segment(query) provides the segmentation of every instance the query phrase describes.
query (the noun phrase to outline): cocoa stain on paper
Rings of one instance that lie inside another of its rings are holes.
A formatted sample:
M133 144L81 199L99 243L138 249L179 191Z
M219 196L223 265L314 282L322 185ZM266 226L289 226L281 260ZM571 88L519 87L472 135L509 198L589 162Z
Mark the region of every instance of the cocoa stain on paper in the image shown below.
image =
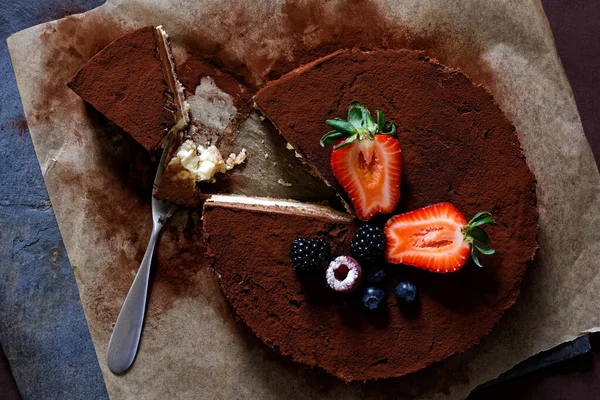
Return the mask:
M66 84L69 80L86 61L113 40L122 35L124 32L120 22L93 15L72 15L47 25L40 36L44 46L47 50L43 61L45 74L41 75L40 92L39 99L33 106L33 111L26 116L31 124L49 123L52 118L61 118L60 111L65 110L70 110L78 105L79 100L77 96L67 88Z
M343 48L359 48L363 50L404 48L423 50L430 56L451 67L460 69L467 74L477 83L493 89L495 82L493 74L482 59L483 47L467 39L468 35L444 20L444 16L431 13L424 18L431 21L431 30L426 33L413 33L405 24L386 15L387 10L369 1L359 0L332 3L319 0L289 1L280 9L242 8L236 3L214 7L202 15L202 23L193 24L189 33L177 39L192 53L210 57L217 64L241 77L245 83L256 89L301 65ZM283 22L273 19L272 14L280 12ZM283 45L272 51L271 43L274 41Z
M15 130L18 134L20 136L26 135L28 132L28 126L27 121L23 115L18 115L6 123L0 126L0 128L5 129L10 129Z
M78 173L75 166L59 165L55 167L61 183L80 193L85 193L86 222L96 233L96 245L111 248L110 261L101 272L97 281L85 283L85 289L93 300L86 305L93 311L87 317L96 321L96 325L109 332L117 316L144 255L152 228L151 205L151 193L156 164L142 147L121 130L90 107L88 113L95 131L91 142L101 158L103 167L87 175ZM204 256L206 250L202 237L201 214L199 210L182 210L177 211L164 228L154 257L152 285L149 297L146 322L149 327L156 327L162 314L172 308L175 301L180 298L202 296L217 313L224 316L230 313L224 300L220 294L213 272Z

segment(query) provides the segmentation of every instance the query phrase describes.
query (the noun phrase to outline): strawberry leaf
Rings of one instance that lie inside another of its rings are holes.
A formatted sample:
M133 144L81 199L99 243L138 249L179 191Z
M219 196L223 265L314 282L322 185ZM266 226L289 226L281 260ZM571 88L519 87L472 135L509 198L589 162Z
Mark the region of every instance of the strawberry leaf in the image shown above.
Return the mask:
M495 224L495 220L491 217L484 217L477 220L473 221L469 223L469 226L474 227L475 227L486 224Z
M378 132L383 133L386 125L386 119L384 114L380 110L376 110L377 122L377 128Z
M483 266L480 262L474 247L472 247L471 250L471 257L476 265L479 267L483 267Z
M334 146L333 150L337 150L351 144L358 138L358 134L356 133L349 137L348 138L338 145Z
M486 245L490 244L489 243L489 238L487 234L486 234L484 230L478 227L469 227L468 234L468 235L473 241L477 241Z
M396 126L392 123L387 121L383 113L377 109L376 113L377 121L375 122L369 110L357 101L351 101L349 108L347 121L340 118L336 118L331 120L327 120L326 124L334 129L321 137L320 144L323 147L336 142L346 137L349 137L344 142L334 147L340 148L349 144L356 140L364 140L368 139L373 140L376 134L384 134L396 137Z
M329 145L330 144L335 143L347 136L342 132L338 132L340 131L333 130L321 137L320 142L321 147L325 147Z
M360 103L356 102L352 102L349 109L348 116L348 122L353 125L356 129L360 129L362 127L363 123L363 113L361 108L355 105L360 105Z
M495 253L495 251L489 247L489 238L485 231L479 226L487 224L496 224L490 212L478 212L462 230L465 239L471 246L471 256L475 264L481 267L482 266L477 253L478 252L485 255L491 255Z
M485 217L492 217L492 214L489 212L479 212L475 214L469 223L469 225L478 220Z
M347 135L351 135L356 133L357 129L353 125L346 121L337 118L333 120L328 120L327 119L326 124L337 131L345 133Z
M374 135L377 129L377 126L374 121L371 114L367 109L364 115L365 121L365 127L368 131Z
M389 135L395 137L396 137L396 125L390 122L386 122L382 131L379 131L383 134Z
M491 255L495 253L495 250L491 249L488 245L482 243L475 240L473 243L473 246L480 252L485 255Z
M366 107L362 105L359 101L353 100L350 105L350 109L355 109L360 111L361 113L361 120L360 127L365 128L367 127L367 116L371 117L370 116L370 113Z

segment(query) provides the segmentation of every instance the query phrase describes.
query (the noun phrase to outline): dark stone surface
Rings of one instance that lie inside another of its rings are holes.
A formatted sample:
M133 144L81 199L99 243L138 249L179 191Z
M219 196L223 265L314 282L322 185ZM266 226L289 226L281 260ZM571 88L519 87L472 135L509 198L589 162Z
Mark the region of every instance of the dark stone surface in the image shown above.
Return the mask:
M596 164L600 163L600 89L600 79L598 79L598 72L600 68L600 2L596 0L541 0L554 35L556 45L564 68L572 88L581 118L585 133L589 141L596 160Z
M597 400L600 396L600 333L592 333L589 339L592 351L573 357L569 356L566 360L543 369L537 369L525 375L513 378L509 381L500 384L478 389L469 396L468 400L494 400L517 399L542 400L576 400Z
M83 313L75 281L55 220L27 129L5 40L10 34L33 25L87 10L102 4L101 0L20 0L0 6L0 77L4 87L0 94L0 158L3 162L0 171L0 292L0 339L23 399L106 399L107 395ZM585 130L598 162L600 149L598 104L599 82L595 77L600 65L600 43L597 39L600 7L595 0L542 0L555 34L558 49L575 94ZM510 373L511 382L491 386L479 393L485 398L594 398L600 390L600 355L598 351L572 359L573 355L589 352L589 340L585 337L528 360ZM524 376L522 375L535 369L566 359L570 361ZM592 336L593 349L600 348L599 336ZM1 363L0 374L7 373L6 364ZM0 385L11 380L4 375Z
M11 34L27 27L100 5L98 0L73 1L53 0L21 0L12 2L4 2L0 10L0 79L2 83L0 94L0 200L0 341L13 372L20 392L24 399L107 399L107 394L84 316L74 277L61 239L26 125L5 39Z

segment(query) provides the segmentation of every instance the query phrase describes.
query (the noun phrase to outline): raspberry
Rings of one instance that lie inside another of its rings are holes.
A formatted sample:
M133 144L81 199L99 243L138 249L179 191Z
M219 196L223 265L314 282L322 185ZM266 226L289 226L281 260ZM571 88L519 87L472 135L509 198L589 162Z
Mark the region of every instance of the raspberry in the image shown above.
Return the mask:
M339 256L329 264L329 266L326 272L326 279L329 286L335 291L344 293L353 291L360 284L361 276L361 268L357 261L351 257L347 256Z

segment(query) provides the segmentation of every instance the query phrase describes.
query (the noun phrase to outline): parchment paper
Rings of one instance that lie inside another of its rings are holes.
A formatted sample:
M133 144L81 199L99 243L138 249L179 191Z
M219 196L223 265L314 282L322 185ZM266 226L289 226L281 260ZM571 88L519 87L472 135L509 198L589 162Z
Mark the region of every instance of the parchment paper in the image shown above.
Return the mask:
M34 144L73 269L76 276L86 316L111 398L163 399L168 398L403 398L450 399L463 398L477 385L495 377L527 357L600 327L600 275L597 271L600 251L599 191L600 178L582 128L570 88L554 48L553 39L539 1L429 0L327 2L307 1L284 4L280 1L228 2L201 0L185 1L140 0L134 1L111 1L96 10L22 31L7 40ZM207 265L189 265L203 249L200 243L199 213L184 211L175 215L161 241L156 275L140 350L133 370L122 376L111 375L104 361L111 328L143 253L150 230L149 185L153 172L146 157L63 85L72 74L101 47L124 32L147 24L164 25L177 49L194 46L246 70L248 79L260 85L279 59L293 59L295 45L315 46L344 32L339 26L356 24L368 34L371 29L392 43L424 49L447 65L460 68L489 89L518 130L527 159L538 180L537 192L540 215L539 252L525 279L516 306L504 315L499 325L473 349L404 378L347 385L329 377L293 365L262 346L230 314ZM361 22L376 13L379 23L363 26Z

